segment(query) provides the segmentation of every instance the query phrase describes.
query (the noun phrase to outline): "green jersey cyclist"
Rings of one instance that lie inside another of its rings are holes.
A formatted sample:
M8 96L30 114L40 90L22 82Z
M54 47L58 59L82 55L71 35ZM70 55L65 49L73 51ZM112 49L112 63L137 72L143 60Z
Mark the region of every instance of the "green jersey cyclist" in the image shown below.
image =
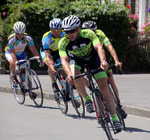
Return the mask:
M88 112L92 112L93 110L93 106L92 102L90 98L87 94L85 90L85 88L81 78L72 80L70 77L72 76L74 79L75 75L80 74L83 69L85 64L91 69L95 69L100 67L104 70L103 71L96 73L94 76L96 80L99 87L103 93L105 99L110 111L112 115L112 120L116 130L121 130L122 126L118 120L116 112L115 105L113 98L108 88L107 83L107 76L106 72L109 66L109 64L107 63L104 50L97 36L92 30L88 29L81 29L80 31L80 20L77 16L71 15L64 19L62 23L62 27L65 31L66 35L63 36L59 42L58 46L62 64L65 71L67 75L66 81L71 85L73 85L74 84L79 93L80 93L85 100L86 102L86 108Z
M102 30L98 29L97 30L97 26L96 22L92 21L85 21L82 25L82 29L90 29L94 31L98 37L100 41L101 44L104 45L109 52L113 58L116 66L121 70L122 70L122 62L119 61L117 54L114 48L108 38ZM110 77L109 76L109 81L115 92L119 100L120 100L119 95L118 89L116 85L114 80L113 75L112 69L108 70ZM127 116L127 115L123 109L121 109L121 112L124 118L128 117Z

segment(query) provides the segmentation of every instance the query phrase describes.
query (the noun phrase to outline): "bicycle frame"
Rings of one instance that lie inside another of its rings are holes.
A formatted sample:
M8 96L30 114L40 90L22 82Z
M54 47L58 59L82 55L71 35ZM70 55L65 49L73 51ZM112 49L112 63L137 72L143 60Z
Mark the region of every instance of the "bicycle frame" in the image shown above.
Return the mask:
M19 75L21 79L22 82L22 76L21 78L20 72L23 71L25 72L25 80L23 85L25 89L25 92L29 92L29 88L27 91L27 86L31 86L31 87L33 86L29 84L33 83L31 82L30 71L30 61L33 60L37 59L40 57L38 56L34 56L36 57L31 57L28 61L27 59L23 60L18 60L16 63L16 64L19 68ZM35 81L36 85L37 87L37 84ZM24 64L21 64L22 63Z
M65 107L63 112L61 108L60 108L62 112L66 114L68 110L68 105L67 101L70 101L71 100L73 106L78 115L78 116L83 118L85 116L85 112L84 103L82 96L80 95L79 94L73 87L69 86L69 85L66 81L64 85L64 83L61 83L65 81L63 80L59 80L62 78L61 75L60 70L63 70L63 68L60 68L61 64L61 63L54 65L54 67L58 72L57 77L56 75L56 80L57 78L60 84L62 89L61 88L60 93L64 101L63 103L65 103L66 109ZM56 100L58 98L57 94L56 96ZM65 88L64 87L65 84ZM63 77L64 79L64 76Z

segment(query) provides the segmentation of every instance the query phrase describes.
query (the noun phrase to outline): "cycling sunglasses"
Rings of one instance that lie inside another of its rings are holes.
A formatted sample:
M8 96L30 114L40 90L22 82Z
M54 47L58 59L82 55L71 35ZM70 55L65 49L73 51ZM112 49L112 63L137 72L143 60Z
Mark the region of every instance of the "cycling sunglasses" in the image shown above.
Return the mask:
M51 31L57 32L63 30L61 29L51 29Z
M25 33L16 33L16 35L23 35Z
M72 29L74 30L65 31L66 34L70 34L69 33L71 34L76 32L76 29Z

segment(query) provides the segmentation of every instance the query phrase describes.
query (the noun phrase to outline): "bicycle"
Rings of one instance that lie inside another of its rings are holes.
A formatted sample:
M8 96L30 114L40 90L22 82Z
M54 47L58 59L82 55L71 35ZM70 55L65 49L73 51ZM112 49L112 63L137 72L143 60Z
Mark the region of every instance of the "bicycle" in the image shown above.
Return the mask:
M20 60L16 61L17 69L15 73L16 77L18 81L18 83L17 87L14 87L13 83L11 79L12 75L11 71L10 74L10 83L13 94L16 100L19 104L24 104L25 100L25 96L28 91L29 95L29 96L33 101L37 107L41 107L43 103L43 93L40 81L36 73L33 69L30 69L30 61L33 60L40 58L37 56L34 57L32 57L27 60L28 59L22 60Z
M91 87L91 94L93 101L95 109L97 120L100 125L101 125L105 132L108 138L108 140L113 140L112 134L111 131L111 127L114 133L115 134L121 131L122 130L116 130L113 125L113 123L111 119L110 113L107 106L103 96L102 94L96 85L93 79L93 77L94 73L98 72L102 69L98 68L98 69L90 70L89 70L85 72L75 76L75 79L85 76L86 76L88 80Z
M78 116L83 118L85 115L85 111L84 102L82 97L76 90L74 86L73 87L69 86L70 85L66 82L65 81L63 77L62 76L60 71L63 70L61 63L57 63L59 64L54 65L54 67L58 72L58 74L54 77L56 78L56 82L59 88L59 92L55 93L54 91L54 96L56 103L57 101L58 106L62 113L66 114L68 111L68 101L71 100L71 102L75 110L78 115Z
M121 110L122 109L121 106L120 101L117 96L110 83L109 84L109 78L108 80L108 86L110 91L113 96L116 106L117 115L119 119L119 120L123 126L123 130L126 130L126 126L125 123ZM118 72L121 76L122 73L115 65L114 66L110 66L109 69L117 69ZM110 76L109 73L107 72L108 79Z

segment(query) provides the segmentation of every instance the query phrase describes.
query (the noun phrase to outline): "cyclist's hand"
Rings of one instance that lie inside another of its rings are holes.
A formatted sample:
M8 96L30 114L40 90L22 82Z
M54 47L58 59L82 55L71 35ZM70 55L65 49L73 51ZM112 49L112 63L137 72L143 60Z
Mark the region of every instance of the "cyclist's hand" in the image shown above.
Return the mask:
M44 65L44 63L40 55L38 62L39 63L39 67L43 67Z
M121 72L122 70L122 64L123 66L122 62L116 62L115 65Z
M101 68L106 72L108 70L109 66L110 65L106 62L108 61L102 61L101 64Z
M39 63L39 67L43 67L45 65L43 61L40 61Z
M73 80L73 76L72 75L68 75L66 79L66 80L69 84L69 85L73 86L74 84Z
M59 73L54 69L53 68L52 72L55 76L56 75Z

